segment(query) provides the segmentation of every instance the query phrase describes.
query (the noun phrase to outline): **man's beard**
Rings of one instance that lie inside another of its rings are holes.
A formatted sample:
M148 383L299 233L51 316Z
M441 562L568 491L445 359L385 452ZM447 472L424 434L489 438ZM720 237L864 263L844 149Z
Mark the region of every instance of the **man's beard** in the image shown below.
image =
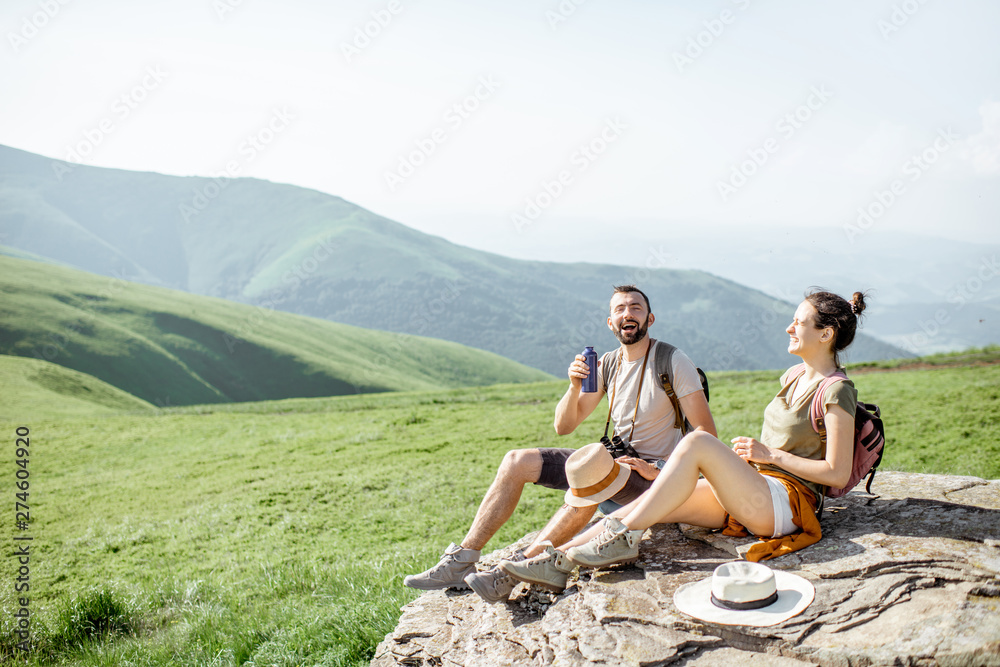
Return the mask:
M629 331L622 331L622 328L620 327L614 331L616 338L622 343L626 345L631 345L640 342L646 335L648 327L648 315L644 322L640 324L637 323L637 327L633 330ZM623 322L624 325L629 322Z

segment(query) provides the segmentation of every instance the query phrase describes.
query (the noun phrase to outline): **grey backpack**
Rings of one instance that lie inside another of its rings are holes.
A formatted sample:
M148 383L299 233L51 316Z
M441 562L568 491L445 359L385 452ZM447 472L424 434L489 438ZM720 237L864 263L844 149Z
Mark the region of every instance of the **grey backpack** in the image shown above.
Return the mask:
M684 435L694 429L682 412L679 400L673 388L672 375L672 357L677 347L664 342L650 339L650 344L654 346L652 352L654 371L660 379L663 388L674 407L676 419L675 425ZM607 379L612 377L616 374L618 359L618 350L613 350L602 355L601 365L605 370L603 374L605 381L603 389L607 394L608 386ZM709 389L707 377L702 368L696 368L707 401L709 397Z

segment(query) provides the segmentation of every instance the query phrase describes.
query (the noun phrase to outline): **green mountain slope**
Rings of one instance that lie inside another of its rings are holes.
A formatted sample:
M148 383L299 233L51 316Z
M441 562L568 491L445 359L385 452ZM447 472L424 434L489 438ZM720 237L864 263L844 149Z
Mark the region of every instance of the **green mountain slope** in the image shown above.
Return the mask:
M113 412L154 410L153 405L89 375L42 360L0 355L0 384L3 388L4 397L0 407L0 420L25 423L32 420L105 414Z
M302 188L251 179L184 178L73 165L0 146L0 230L9 245L96 272L365 327L434 337L488 350L562 377L573 355L589 344L605 351L618 345L603 324L612 284L637 281L649 295L658 321L650 333L684 348L700 366L710 369L775 368L789 361L783 329L795 307L753 290L699 271L520 261L462 247L381 217L337 197ZM905 351L860 335L849 358L855 361L906 356ZM655 250L638 243L635 262L640 266L664 267ZM804 275L803 290L812 282Z
M0 256L0 353L43 359L93 376L158 406L350 394L360 392L450 388L506 382L549 380L551 376L493 354L443 341L374 331L100 276L22 259Z

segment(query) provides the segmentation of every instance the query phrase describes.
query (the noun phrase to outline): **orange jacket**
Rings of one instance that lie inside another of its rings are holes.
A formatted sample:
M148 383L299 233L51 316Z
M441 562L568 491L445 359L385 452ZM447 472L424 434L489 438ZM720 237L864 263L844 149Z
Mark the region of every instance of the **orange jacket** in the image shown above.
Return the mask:
M746 560L756 562L773 558L807 547L819 541L822 536L820 523L816 515L817 499L814 493L797 480L786 474L771 469L760 473L777 478L785 486L788 491L794 524L801 529L796 532L779 538L761 537L760 542L752 546L746 555ZM750 535L744 526L727 514L723 535L742 537Z

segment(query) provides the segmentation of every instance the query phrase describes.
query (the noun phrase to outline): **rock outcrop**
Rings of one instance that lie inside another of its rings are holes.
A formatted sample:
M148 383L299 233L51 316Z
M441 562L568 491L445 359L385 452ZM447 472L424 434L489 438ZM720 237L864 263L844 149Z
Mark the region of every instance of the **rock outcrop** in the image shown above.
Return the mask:
M876 498L859 491L827 503L822 520L824 539L807 549L767 562L772 568L793 571L814 583L817 597L804 613L774 627L755 628L713 625L685 616L673 606L672 595L678 586L710 576L716 566L737 557L755 541L751 538L736 539L689 526L659 525L647 531L637 564L581 572L561 595L551 595L520 584L507 604L486 604L472 592L430 591L404 607L398 627L378 647L372 667L403 665L702 665L962 665L1000 665L1000 482L969 477L879 472L873 486ZM506 553L494 552L482 562L490 565Z

